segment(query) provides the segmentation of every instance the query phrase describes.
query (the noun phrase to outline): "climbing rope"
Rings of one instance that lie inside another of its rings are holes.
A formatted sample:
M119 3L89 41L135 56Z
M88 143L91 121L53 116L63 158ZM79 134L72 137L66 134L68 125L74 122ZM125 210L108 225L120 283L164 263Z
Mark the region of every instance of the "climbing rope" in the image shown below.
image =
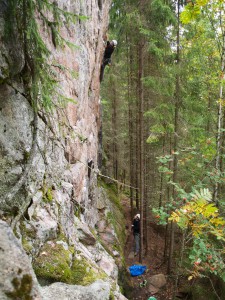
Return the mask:
M92 169L92 167L90 167L86 164L88 163L85 163L79 160L76 160L79 162L88 167L88 169L92 170L94 173L101 177L106 178L116 183L122 185L120 186L125 187L123 186L131 188L137 190L139 189L136 187L134 187L132 186L119 181L119 180L116 179L102 174L101 173L99 170L100 169Z
M112 181L116 182L117 184L121 184L122 188L124 186L134 189L138 190L139 189L130 185L128 185L117 180L111 177L104 175L99 172L96 172L98 176L99 175L101 177L103 177L111 180Z

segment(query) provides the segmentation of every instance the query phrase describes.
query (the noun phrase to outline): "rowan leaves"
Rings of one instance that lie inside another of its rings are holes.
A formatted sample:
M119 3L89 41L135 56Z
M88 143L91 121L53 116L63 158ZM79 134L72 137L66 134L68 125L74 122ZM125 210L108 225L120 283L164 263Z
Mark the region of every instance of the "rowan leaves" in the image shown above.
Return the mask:
M223 263L225 236L225 219L221 217L218 209L215 204L211 202L212 196L208 189L201 189L200 191L196 191L191 194L192 198L189 202L174 211L168 219L176 223L183 230L188 230L188 231L192 238L193 243L190 252L189 258L193 265L193 270L190 270L191 274L188 278L188 280L192 280L193 278L201 276L206 272L214 273L215 275L219 275L222 279L225 278L224 271L224 261Z

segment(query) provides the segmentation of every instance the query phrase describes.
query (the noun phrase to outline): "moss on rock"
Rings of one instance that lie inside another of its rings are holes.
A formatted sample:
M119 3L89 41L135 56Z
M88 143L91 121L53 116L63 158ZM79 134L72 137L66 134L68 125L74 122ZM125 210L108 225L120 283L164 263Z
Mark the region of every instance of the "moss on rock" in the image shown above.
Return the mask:
M118 194L118 192L117 185L114 183L107 183L102 179L98 179L98 186L100 186L106 190L108 196L110 201L115 205L117 206L117 207L120 211L122 210L122 206L120 202L120 198Z
M33 267L37 276L43 279L47 280L51 282L60 281L68 283L70 280L71 275L70 266L72 253L68 250L64 249L63 245L54 243L46 243L42 248L39 256L35 259Z
M37 229L28 224L24 223L26 222L21 222L20 224L20 228L21 234L24 238L25 235L27 238L34 239L36 238L36 235Z
M69 246L68 250L65 250L62 244L57 244L55 240L54 242L44 244L39 256L35 260L33 266L36 274L39 279L49 282L62 282L72 284L86 285L90 284L98 279L103 279L107 276L105 274L97 269L94 269L90 262L84 258L79 256L79 257L74 256L74 251Z
M33 247L31 242L29 241L23 236L22 239L22 244L23 248L28 255L32 253Z
M73 284L86 285L88 285L92 283L98 279L104 279L107 277L105 273L103 271L93 268L91 264L86 260L83 258L79 259L76 259L74 260L71 268L73 280Z
M24 223L26 222L21 222L19 228L20 228L20 232L22 237L22 245L25 251L28 255L32 254L33 246L33 242L31 241L34 241L36 237L36 228L33 227L29 224ZM19 238L19 236L17 232L14 232L17 237Z
M42 190L43 194L43 201L46 203L52 203L53 199L53 196L52 187L48 187L48 188L44 186L43 187L43 192Z
M23 278L17 277L13 278L12 283L14 289L12 291L4 293L8 296L8 298L12 299L31 300L33 299L32 294L31 296L32 290L32 284L33 286L32 276L29 274L25 274L21 277Z
M107 183L100 179L97 184L106 190L109 199L111 204L110 211L107 212L107 222L111 224L115 231L119 244L117 244L116 250L120 252L121 256L123 256L123 251L126 239L125 228L125 219L123 213L123 208L121 204L120 197L118 193L117 185L113 183Z
M109 300L114 300L115 298L115 297L112 291L110 291L110 293Z

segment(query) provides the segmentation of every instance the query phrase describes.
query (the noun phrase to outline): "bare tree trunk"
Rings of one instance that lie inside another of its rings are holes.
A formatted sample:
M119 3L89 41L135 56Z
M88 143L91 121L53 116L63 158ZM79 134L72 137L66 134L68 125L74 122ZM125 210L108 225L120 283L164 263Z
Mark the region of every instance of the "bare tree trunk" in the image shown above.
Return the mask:
M212 120L211 115L212 99L210 90L209 91L208 101L207 110L207 119L206 130L208 136L210 133L211 118ZM209 88L210 89L210 86Z
M148 136L149 125L144 118L144 112L148 110L148 103L147 98L145 93L145 90L143 90L143 105L142 103L143 109L142 115L143 123L143 159L144 163L143 172L143 185L144 185L143 189L144 193L143 198L143 255L145 256L147 252L148 248L148 216L149 212L148 205L149 207L148 198L148 170L147 166L148 162L147 149L147 145L146 141ZM145 70L143 65L143 76L145 76ZM146 57L146 53L144 57ZM147 66L145 67L148 67L148 63Z
M221 148L222 142L222 135L223 115L223 105L222 101L223 97L223 83L224 77L225 57L225 32L223 32L223 38L221 50L222 51L221 56L221 77L219 91L219 100L220 98L218 109L217 128L216 147L216 153L215 168L218 174L219 172L220 174L221 166L221 152L222 146ZM213 196L213 200L218 206L218 198L219 184L218 180L215 184L214 189Z
M224 169L224 160L223 158L225 154L225 133L223 130L222 135L221 150L220 167L220 172L222 173ZM222 184L220 184L220 189L219 191L220 195L224 195L225 191L225 186ZM223 111L223 128L225 128L225 111Z
M130 95L132 80L132 73L133 57L128 45L127 50L127 80L128 80L127 84L128 90L127 88L128 105L129 125L129 163L130 161L129 167L130 187L131 185L130 192L130 198L131 216L131 220L133 217L133 210L134 192L135 192L132 187L135 186L134 177L135 172L134 167L134 151L133 126L133 119L132 104L131 93ZM127 40L127 45L129 44Z
M164 176L163 172L161 172L160 177L160 190L159 205L159 209L162 205L162 201L163 191L163 180ZM163 138L163 149L162 153L164 157L165 154L165 135Z
M116 179L118 179L118 153L117 136L117 98L115 84L113 86L113 90L112 107L112 122L113 140L113 145L112 143L113 151L113 177Z
M139 177L140 171L140 154L139 156L140 150L140 125L139 102L139 85L138 78L136 83L137 85L136 91L137 89L136 107L136 153L135 162L136 166L135 179L135 184L137 188L138 186L138 190L136 190L136 209L139 210L140 208L139 198L140 196L140 175ZM137 61L139 57L139 52L137 50Z
M144 53L143 48L144 43L142 39L141 39L139 43L139 59L138 66L139 64L138 77L138 83L139 105L139 111L138 109L139 117L139 160L140 164L139 183L140 191L139 189L140 195L140 214L141 218L140 225L140 252L139 259L140 263L142 263L143 251L143 233L144 225L143 227L144 211L144 173L144 155L143 157L144 151L144 136L143 119L144 105L143 86L142 82L143 72L143 57Z
M180 95L180 76L179 72L180 58L180 0L178 0L177 3L177 70L176 80L175 99L175 105L174 126L174 138L173 149L174 153L173 166L173 182L177 182L177 178L178 170L177 168L178 164L178 160L176 152L178 151L178 142L179 120L179 111L181 102ZM174 226L173 222L171 222L170 229L170 247L168 265L168 272L170 275L172 268L173 257L174 249ZM173 186L172 194L174 202L176 198L175 187L176 186Z
M169 230L168 221L167 223L165 232L164 249L164 257L167 258L169 251L168 252L169 238ZM170 185L167 185L166 194L167 192L167 199L168 199L167 201L168 203L171 196L171 189ZM172 141L171 134L169 134L169 151L170 155L172 151ZM168 167L170 169L172 168L171 163L171 162L170 160ZM169 211L166 212L169 213Z

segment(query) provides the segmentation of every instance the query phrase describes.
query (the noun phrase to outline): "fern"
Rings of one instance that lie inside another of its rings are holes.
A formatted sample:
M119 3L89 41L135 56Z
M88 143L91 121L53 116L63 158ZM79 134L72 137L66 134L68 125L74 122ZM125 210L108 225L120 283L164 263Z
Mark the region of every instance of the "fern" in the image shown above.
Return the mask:
M205 188L204 189L200 189L200 191L194 190L192 194L191 192L191 196L193 200L198 201L196 200L201 200L203 199L209 202L213 201L212 200L212 195L210 191L208 190L210 189Z

